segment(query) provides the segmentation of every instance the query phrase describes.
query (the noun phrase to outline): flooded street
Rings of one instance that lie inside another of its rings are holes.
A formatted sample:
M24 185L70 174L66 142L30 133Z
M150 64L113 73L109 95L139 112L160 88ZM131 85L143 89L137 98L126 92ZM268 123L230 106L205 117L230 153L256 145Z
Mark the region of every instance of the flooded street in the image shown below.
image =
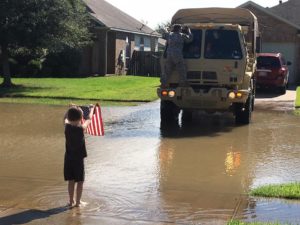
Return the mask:
M197 114L192 124L181 121L180 126L162 128L160 124L159 101L136 107L117 107L103 108L106 133L105 137L87 137L88 155L86 162L86 180L84 186L83 201L87 203L82 208L69 210L64 207L68 200L67 188L63 178L64 139L62 119L66 107L0 104L1 123L0 128L0 224L64 224L68 225L101 224L224 224L231 219L242 219L248 221L278 221L294 223L300 223L300 203L295 201L256 199L250 198L247 194L250 189L264 184L300 181L300 127L299 118L284 107L280 110L265 108L266 104L261 100L257 104L252 123L248 126L236 126L231 115L215 115Z

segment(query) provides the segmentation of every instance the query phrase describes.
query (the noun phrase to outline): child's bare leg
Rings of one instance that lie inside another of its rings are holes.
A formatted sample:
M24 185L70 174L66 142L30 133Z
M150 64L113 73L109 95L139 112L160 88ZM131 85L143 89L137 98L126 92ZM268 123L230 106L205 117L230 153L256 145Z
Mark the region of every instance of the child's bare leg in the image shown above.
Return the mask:
M80 205L81 195L82 197L83 185L83 181L77 183L76 192L76 204L75 206L79 207L78 206Z
M71 181L69 181L68 184L69 200L69 203L71 207L74 203L74 197L75 181L73 180Z

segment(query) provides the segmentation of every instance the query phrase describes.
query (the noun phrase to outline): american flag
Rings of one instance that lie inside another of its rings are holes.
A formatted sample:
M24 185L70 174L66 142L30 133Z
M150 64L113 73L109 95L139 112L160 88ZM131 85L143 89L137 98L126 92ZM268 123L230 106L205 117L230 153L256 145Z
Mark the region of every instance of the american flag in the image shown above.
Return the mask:
M87 133L94 136L104 136L104 129L102 117L101 109L99 104L96 104L94 111L94 113L91 119L91 123L90 124L87 128L86 133ZM84 123L84 122L88 117L90 112L90 108L86 106L80 106L83 112L83 118L81 122Z

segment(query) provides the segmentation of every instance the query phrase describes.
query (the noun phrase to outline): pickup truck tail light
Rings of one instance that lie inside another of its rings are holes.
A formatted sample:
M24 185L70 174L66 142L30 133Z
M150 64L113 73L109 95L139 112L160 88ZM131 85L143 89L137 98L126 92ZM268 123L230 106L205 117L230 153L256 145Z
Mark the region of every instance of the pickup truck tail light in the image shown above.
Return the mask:
M282 67L281 69L280 67L278 74L282 76L284 76L286 72L286 69Z

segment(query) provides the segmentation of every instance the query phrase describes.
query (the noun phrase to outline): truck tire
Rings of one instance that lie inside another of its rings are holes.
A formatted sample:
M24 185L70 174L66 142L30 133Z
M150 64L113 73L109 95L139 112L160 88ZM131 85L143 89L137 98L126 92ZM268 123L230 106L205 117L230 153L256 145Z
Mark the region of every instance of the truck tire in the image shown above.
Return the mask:
M193 119L193 111L186 110L182 110L182 123L191 123Z
M160 109L161 122L163 123L167 123L176 122L178 121L178 117L180 112L180 110L173 102L169 101L163 101L162 99Z
M250 123L252 114L253 97L252 93L248 98L245 104L246 105L240 104L236 104L235 107L235 120L236 124L241 124L246 125Z

